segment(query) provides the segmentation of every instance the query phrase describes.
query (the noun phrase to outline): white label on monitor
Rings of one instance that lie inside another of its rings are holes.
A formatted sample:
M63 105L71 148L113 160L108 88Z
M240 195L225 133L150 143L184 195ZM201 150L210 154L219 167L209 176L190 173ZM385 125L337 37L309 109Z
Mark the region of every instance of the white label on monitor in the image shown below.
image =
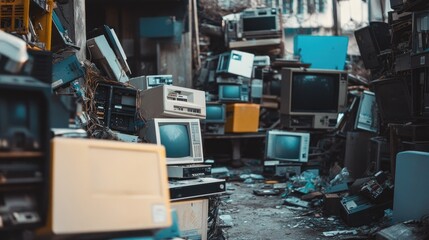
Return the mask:
M51 84L51 87L54 88L58 87L59 86L65 82L61 79L60 79L56 81Z
M162 223L166 222L167 218L167 213L166 209L164 205L153 205L152 208L152 213L153 223Z

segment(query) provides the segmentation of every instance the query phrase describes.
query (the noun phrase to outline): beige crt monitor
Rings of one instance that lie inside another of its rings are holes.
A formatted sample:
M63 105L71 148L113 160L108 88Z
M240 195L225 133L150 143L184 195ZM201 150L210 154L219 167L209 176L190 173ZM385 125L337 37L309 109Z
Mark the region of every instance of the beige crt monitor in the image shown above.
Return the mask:
M74 234L156 229L167 227L171 225L169 194L164 147L151 144L140 144L101 140L54 138L52 142L52 177L51 206L49 220L51 224L51 231L55 234Z

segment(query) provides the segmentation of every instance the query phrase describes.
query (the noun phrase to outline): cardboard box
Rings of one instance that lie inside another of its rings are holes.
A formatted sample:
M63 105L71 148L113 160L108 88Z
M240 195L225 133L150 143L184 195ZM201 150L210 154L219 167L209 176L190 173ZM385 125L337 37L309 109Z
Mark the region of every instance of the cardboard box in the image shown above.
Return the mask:
M260 105L251 103L235 103L231 104L227 104L227 111L225 127L225 132L236 133L254 132L258 132L259 122L259 113Z
M182 238L191 239L196 239L207 240L208 211L208 199L194 199L188 200L171 202L171 208L176 210L179 222L179 227Z

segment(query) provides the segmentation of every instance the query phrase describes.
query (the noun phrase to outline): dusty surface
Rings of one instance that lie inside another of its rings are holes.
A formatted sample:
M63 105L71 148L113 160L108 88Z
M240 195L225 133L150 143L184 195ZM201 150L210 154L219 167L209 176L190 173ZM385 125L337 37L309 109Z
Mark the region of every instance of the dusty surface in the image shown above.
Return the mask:
M246 240L253 239L257 240L306 239L368 239L368 233L374 230L367 226L356 229L348 227L337 217L329 216L323 216L320 208L304 208L285 205L283 203L282 193L276 196L257 196L253 194L253 189L260 189L266 185L263 180L257 180L252 183L246 183L242 181L229 181L227 188L227 194L222 197L220 208L220 215L229 215L232 220L232 226L222 226L224 239L233 240ZM348 234L340 235L329 237L324 236L323 232L338 230L356 230L357 234L352 235ZM251 170L247 167L239 169L230 169L233 175L238 175L251 172L258 173L255 169ZM226 224L222 221L223 225Z
M255 196L252 190L264 184L246 184L238 182L232 182L228 188L231 195L223 201L221 208L221 215L231 215L233 226L225 228L225 239L236 240L261 239L259 240L278 239L339 239L336 237L324 237L321 233L325 231L337 230L345 227L340 226L336 227L338 223L338 219L334 218L315 217L313 211L291 207L284 205L281 196Z

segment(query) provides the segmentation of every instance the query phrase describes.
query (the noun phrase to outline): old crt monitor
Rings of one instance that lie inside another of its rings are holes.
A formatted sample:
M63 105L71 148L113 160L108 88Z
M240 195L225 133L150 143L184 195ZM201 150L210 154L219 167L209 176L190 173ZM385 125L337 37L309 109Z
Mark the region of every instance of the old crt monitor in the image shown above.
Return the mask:
M142 131L141 138L149 142L164 146L166 150L167 164L182 164L199 163L203 162L203 154L201 132L199 119L190 119L156 118L147 122L145 127Z
M51 225L48 230L55 234L82 234L146 230L164 228L171 225L168 182L164 147L151 144L142 144L118 142L104 140L63 138L53 138L52 143L52 176L51 207L49 214Z
M87 40L87 47L90 54L91 60L95 62L97 66L101 67L105 73L111 80L115 80L121 82L127 82L129 79L120 62L117 58L114 52L110 46L105 36L101 35Z
M145 76L141 76L132 78L128 82L135 87L140 90L144 90L152 88L161 85L165 84L166 85L173 85L173 76L171 75L149 75Z
M224 128L225 130L226 116L226 106L225 104L212 102L213 103L207 103L206 106L206 119L201 122L204 134L223 134L225 133Z
M140 112L145 119L164 117L194 118L204 119L206 117L205 98L205 92L200 90L193 89L170 85L161 85L141 92L141 107Z
M0 75L0 151L41 151L47 149L49 121L49 117L50 86L41 82L34 78L26 76L8 75Z
M284 127L291 128L327 129L336 127L338 113L344 111L347 105L347 73L342 71L330 70L300 69L294 69L284 68L282 71L281 90L280 110L281 118L281 122Z
M244 102L248 101L249 92L249 88L247 85L243 84L239 85L240 84L219 84L218 87L218 95L219 101L224 102L239 102L243 101Z
M207 103L206 106L206 116L205 123L225 123L226 115L226 108L225 104L217 103Z
M374 132L376 133L378 129L378 112L377 110L375 94L369 91L365 91L361 94L360 98L358 110L356 116L355 125L355 129L365 130L367 131Z
M307 162L308 158L310 138L310 133L294 132L276 130L272 130L267 132L266 145L266 150L265 152L267 160L280 160L296 162Z
M253 69L254 54L246 52L235 50L231 50L233 51L223 53L219 55L218 65L216 72L217 74L230 75L230 74L244 77L249 78L251 77Z
M258 8L256 9L248 9L242 12L240 22L242 28L242 32L243 38L276 38L281 36L282 32L282 28L280 23L280 19L281 15L278 8Z

